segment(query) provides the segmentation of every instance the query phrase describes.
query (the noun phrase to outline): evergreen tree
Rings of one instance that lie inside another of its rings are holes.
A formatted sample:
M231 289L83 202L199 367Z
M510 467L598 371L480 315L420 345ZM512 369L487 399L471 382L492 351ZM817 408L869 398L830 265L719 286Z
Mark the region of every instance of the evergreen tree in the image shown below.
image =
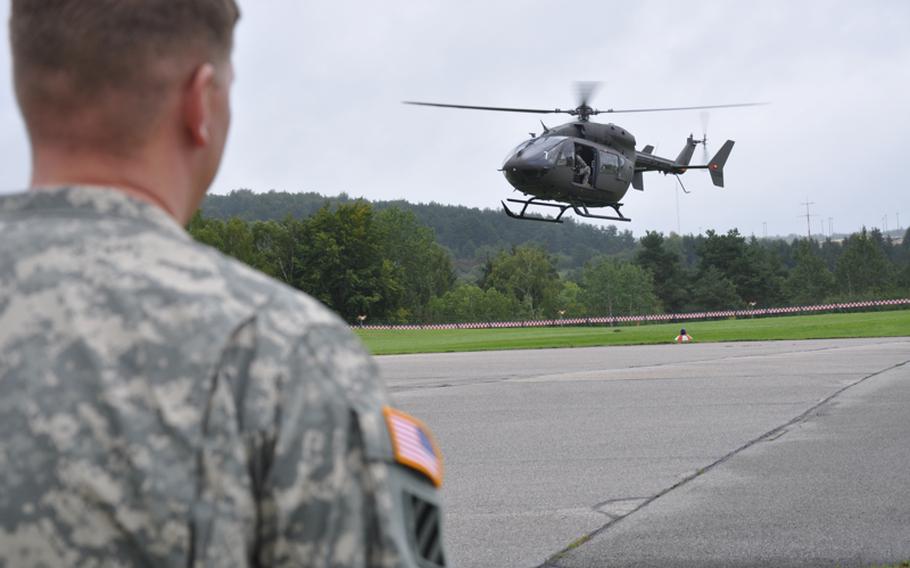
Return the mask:
M795 255L796 265L788 274L785 286L786 296L789 302L794 305L804 305L822 302L835 291L835 280L817 251L818 247L813 245L814 241L806 240L800 241Z
M896 247L896 262L898 273L898 284L904 294L910 297L910 228L908 228L903 237L900 245Z
M710 229L705 238L698 247L699 259L699 278L703 277L708 270L712 268L733 284L737 295L742 300L760 306L773 305L781 300L782 296L781 290L783 269L779 260L770 251L764 250L755 238L748 244L735 228L724 235L719 235ZM703 287L702 292L708 288Z
M841 243L833 241L828 237L820 246L819 254L829 271L832 272L836 270L838 260L843 250Z
M740 297L749 302L755 302L756 306L765 307L781 305L786 302L783 288L787 273L784 267L777 250L763 246L753 235L746 247L746 262L752 269L739 279L734 279Z
M697 278L693 281L692 288L691 305L694 309L701 310L715 311L735 309L740 309L744 307L744 302L737 293L735 285L718 268L711 266L701 271Z
M892 292L894 287L893 268L882 249L870 236L864 227L861 233L852 235L846 240L843 251L837 263L836 277L839 288L848 298L855 299L884 295Z
M679 254L669 251L665 244L663 234L649 231L646 235L640 239L640 246L635 258L635 263L650 272L653 278L655 292L666 312L676 313L682 311L688 301L689 293L688 276L683 268Z

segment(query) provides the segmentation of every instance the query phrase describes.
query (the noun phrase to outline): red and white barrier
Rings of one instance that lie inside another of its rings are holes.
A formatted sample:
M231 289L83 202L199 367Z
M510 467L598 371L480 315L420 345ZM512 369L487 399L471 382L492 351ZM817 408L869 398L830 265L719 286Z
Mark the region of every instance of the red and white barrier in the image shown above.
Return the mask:
M605 325L659 322L677 322L746 317L786 315L833 311L860 310L875 307L892 306L910 306L910 298L906 299L863 301L831 304L738 310L673 314L655 314L630 316L575 318L556 320L544 320L455 323L444 324L372 325L354 326L362 329L379 330L428 330L516 328L591 325Z

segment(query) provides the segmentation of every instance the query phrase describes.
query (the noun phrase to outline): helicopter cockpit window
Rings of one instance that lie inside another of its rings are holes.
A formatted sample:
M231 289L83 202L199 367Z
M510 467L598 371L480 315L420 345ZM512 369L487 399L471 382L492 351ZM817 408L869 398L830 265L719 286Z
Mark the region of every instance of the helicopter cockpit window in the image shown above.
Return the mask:
M531 139L525 141L521 143L512 150L507 156L507 160L515 156L520 152L521 152L536 141L536 139Z
M562 145L559 149L559 155L556 164L558 166L574 166L574 144L567 142Z
M521 150L521 157L529 159L532 158L541 157L545 160L555 162L559 153L559 145L566 139L563 137L543 137L535 139L532 143Z
M516 157L537 162L544 161L554 164L560 156L560 144L564 142L567 138L563 136L547 136L545 137L533 138L524 142L518 146L508 155L503 164Z

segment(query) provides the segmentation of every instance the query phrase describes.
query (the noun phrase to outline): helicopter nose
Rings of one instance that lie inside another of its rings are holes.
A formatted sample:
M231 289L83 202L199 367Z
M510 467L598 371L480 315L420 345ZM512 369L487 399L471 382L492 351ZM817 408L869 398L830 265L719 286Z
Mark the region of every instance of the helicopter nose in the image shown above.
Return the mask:
M502 169L507 172L524 174L526 175L530 174L545 173L549 168L542 164L534 162L518 156L513 156L507 160Z
M540 164L534 163L519 157L512 157L503 165L503 172L512 185L518 186L532 184L538 181L548 172L549 168L544 167Z
M518 171L519 169L523 169L523 163L521 159L513 156L506 161L503 165L503 171Z

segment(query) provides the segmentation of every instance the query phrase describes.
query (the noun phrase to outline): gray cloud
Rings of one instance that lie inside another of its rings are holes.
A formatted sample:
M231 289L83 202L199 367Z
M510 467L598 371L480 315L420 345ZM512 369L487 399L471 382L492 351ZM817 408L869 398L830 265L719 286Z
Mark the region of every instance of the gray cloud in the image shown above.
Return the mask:
M573 80L604 80L594 106L621 108L770 100L769 108L712 111L708 135L716 149L725 137L738 142L727 168L727 190L714 189L700 171L683 177L692 194L679 198L683 232L738 227L744 232L783 234L805 230L798 203L809 199L822 220L833 216L836 230L882 225L882 216L903 212L903 225L910 221L910 202L902 165L910 144L910 42L905 31L910 23L910 4L901 1L853 2L601 2L345 2L329 3L272 0L245 4L236 49L235 121L223 168L212 189L218 193L236 189L341 192L377 199L398 198L493 208L512 191L497 169L507 151L540 127L535 116L405 107L402 99L477 104L565 108L574 106ZM632 132L640 145L655 144L662 155L675 156L687 135L702 129L698 112L619 115L614 120ZM676 180L650 173L643 193L631 191L624 202L634 230L676 230ZM28 171L26 142L9 87L0 92L0 188L11 190L26 183ZM4 31L0 71L9 76L8 50Z

